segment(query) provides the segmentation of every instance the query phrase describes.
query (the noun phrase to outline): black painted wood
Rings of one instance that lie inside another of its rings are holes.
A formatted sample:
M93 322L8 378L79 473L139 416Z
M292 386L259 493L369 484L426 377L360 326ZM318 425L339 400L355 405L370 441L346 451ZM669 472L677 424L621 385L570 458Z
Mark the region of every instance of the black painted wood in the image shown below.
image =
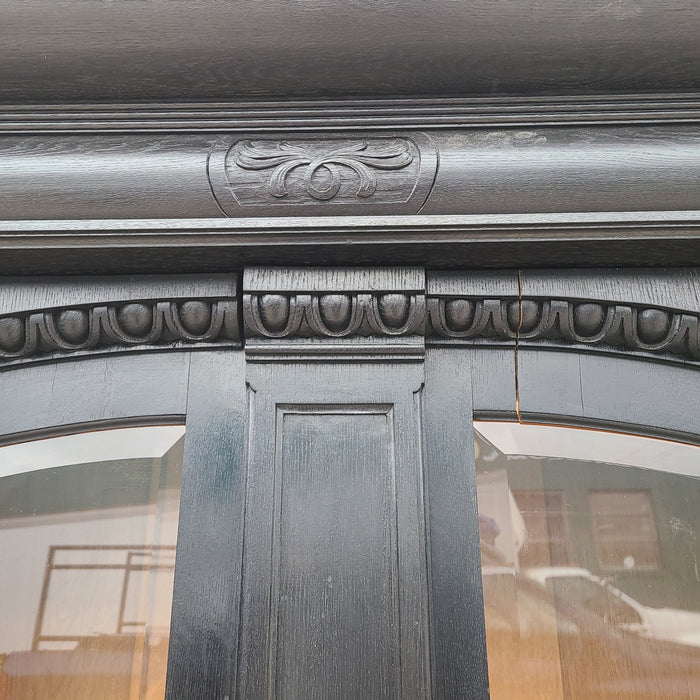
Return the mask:
M646 270L607 272L597 269L574 272L519 270L466 275L457 273L429 273L427 281L427 343L440 346L508 346L519 349L540 347L565 352L600 353L630 357L639 356L658 362L697 365L700 360L700 297L697 268L670 271Z
M0 219L30 219L44 211L47 218L99 218L104 219L136 216L157 217L165 209L170 217L204 216L213 217L222 215L212 195L206 176L207 150L216 139L208 136L189 136L184 141L172 138L136 137L110 135L84 139L41 137L29 139L10 137L0 140L0 196L14 205L0 210Z
M426 280L420 269L250 269L242 292L257 306L270 337L251 334L251 342L266 345L247 351L170 352L167 363L155 355L97 357L0 372L0 396L17 408L0 416L0 432L10 440L76 430L79 425L132 424L187 419L185 460L168 683L168 699L247 697L488 697L470 416L516 417L516 404L523 420L602 426L692 440L700 430L692 398L700 390L698 370L682 364L651 364L620 347L618 355L582 354L577 346L539 349L524 342L504 347L455 343L425 349L421 322L405 338L412 347L386 352L400 337L398 322L434 299L485 298L571 299L577 303L652 308L696 316L700 308L696 270L552 271L430 273ZM36 284L13 280L1 306L8 313L109 300L117 293L131 302L156 288L197 295L231 288L231 279L43 280ZM342 337L350 309L362 296L362 313L379 313L380 320L359 322L357 336ZM296 313L293 304L310 316L306 326L278 331Z
M273 602L272 662L275 666L274 697L313 698L397 697L400 689L400 649L396 634L399 629L398 576L395 567L396 540L395 465L391 463L391 413L381 409L371 409L343 414L314 409L298 412L282 410L280 421L281 463L278 538L276 558L278 581Z
M0 294L0 317L44 310L57 310L70 307L88 307L118 303L125 304L155 299L182 301L199 298L210 299L224 298L235 299L237 292L237 280L235 275L189 275L185 276L146 275L135 278L126 276L91 276L52 278L4 278L1 283Z
M191 356L183 477L166 694L167 700L188 700L192 698L209 698L218 700L233 696L231 685L236 676L243 525L247 404L244 377L245 371L242 353L217 351Z
M517 358L518 393L520 413L524 422L547 422L588 426L697 441L700 434L700 421L693 397L700 388L700 372L694 367L660 365L635 358L606 357L563 353L542 349L520 349ZM500 416L516 420L516 360L512 351L476 349L462 351L468 354L472 366L474 411L477 416L488 417Z
M425 302L425 272L420 268L253 268L245 269L243 283L243 316L246 338L246 356L253 361L287 360L303 358L313 361L358 360L363 357L392 361L421 360L424 353Z
M201 276L145 276L136 280L123 277L39 278L6 278L0 285L0 370L18 364L64 360L122 352L171 351L178 348L195 349L214 347L240 347L240 337L235 274Z
M3 39L0 60L5 70L0 95L4 102L55 102L231 99L265 96L536 94L697 89L700 63L697 34L700 17L695 4L674 0L610 3L603 0L530 3L523 1L505 3L488 0L421 2L324 1L311 3L249 2L235 4L186 0L175 3L134 4L123 0L103 5L84 0L5 2L2 8Z
M596 124L666 124L697 123L700 119L700 98L697 93L520 97L470 97L342 99L332 100L279 100L181 103L48 105L0 105L0 134L7 134L148 133L246 133L307 133L314 130L333 131L369 131L403 129L435 130L449 128L479 127Z
M171 353L166 364L156 355L144 355L137 359L124 356L116 357L101 357L87 360L19 368L0 373L0 398L4 407L0 414L0 436L31 433L33 438L41 435L76 431L76 426L113 424L120 426L149 424L149 416L160 422L163 417L180 417L175 422L181 421L187 410L187 381L190 359L188 353Z
M677 212L606 213L456 216L342 217L303 217L218 220L18 221L0 222L0 274L69 274L173 272L223 272L249 265L419 265L440 269L576 267L693 266L700 265L700 211Z
M516 416L516 387L515 354L512 348L489 347L491 348L475 347L469 350L469 361L472 373L472 403L473 411L477 414L486 414L492 411L508 414L512 416Z
M651 433L687 435L700 435L700 419L692 398L700 388L700 373L697 369L662 366L650 366L627 359L566 355L528 351L519 352L518 365L521 411L526 415L531 414L569 417L582 423L608 421L645 428Z
M167 135L151 134L48 136L7 136L0 138L0 220L236 218L306 216L446 215L680 211L697 210L700 181L700 138L694 125L658 126L555 127L537 126L526 129L470 129L424 132L414 129L397 132L228 133ZM289 166L278 184L272 184L283 163Z
M430 698L427 571L420 443L420 392L423 375L421 362L365 364L359 359L353 363L248 362L247 380L250 388L250 423L238 692L240 698L323 698Z
M228 3L187 0L157 3L28 0L0 3L0 276L240 272L244 266L416 266L460 270L457 287L483 268L510 269L506 294L636 306L698 312L697 273L561 272L562 267L700 265L699 165L700 9L684 0L634 2L405 2ZM693 404L699 375L676 356L675 365L607 355L519 345L427 348L419 330L409 336L410 351L388 357L386 336L334 343L305 329L286 346L255 337L245 359L240 351L99 357L0 372L0 397L14 408L0 415L0 432L14 438L110 421L120 425L186 417L188 429L167 698L300 697L487 697L472 454L471 415L493 415L561 421L689 437L699 431ZM394 149L392 168L370 173L369 185L345 170L337 193L329 197L334 171L296 172L274 188L267 169L244 167L227 157L236 140L261 140L268 152L284 140L320 155L356 140ZM29 278L0 300L5 317L40 303L57 312L87 301L69 278L53 299ZM340 271L330 321L339 325L352 276ZM303 295L313 289L259 290ZM134 299L146 292L124 279ZM555 273L521 271L555 267Z
M576 271L547 270L523 270L520 274L522 297L539 298L553 298L558 297L571 298L583 301L612 301L616 303L684 310L690 313L700 313L700 269L687 267L680 269L667 270L651 269L620 269L613 274L608 271L592 269Z
M431 643L435 698L488 698L488 678L481 581L479 535L476 498L476 480L474 468L474 438L471 423L472 370L468 353L429 349L426 356L426 374L423 398L423 444L429 536L431 607Z
M698 174L696 150L700 144L692 128L650 127L626 127L545 128L463 131L458 134L441 132L430 135L439 150L440 164L431 194L421 211L425 214L465 214L619 211L688 210L696 207Z

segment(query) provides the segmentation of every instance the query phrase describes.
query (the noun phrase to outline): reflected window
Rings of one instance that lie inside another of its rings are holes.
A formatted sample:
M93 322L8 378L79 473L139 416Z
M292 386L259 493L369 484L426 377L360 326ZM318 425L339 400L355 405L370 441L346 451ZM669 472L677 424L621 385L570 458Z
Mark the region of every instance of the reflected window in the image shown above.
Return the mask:
M593 530L600 567L606 569L644 568L657 569L660 564L659 544L650 491L611 490L613 491L592 491L589 497Z
M182 467L184 426L152 426L80 433L0 447L0 606L3 614L0 629L0 699L25 700L37 698L76 700L102 698L109 700L162 700L164 696Z
M700 698L700 579L698 575L700 519L700 448L694 445L596 430L487 421L475 422L477 486L489 673L492 698Z
M543 562L564 565L571 563L571 552L566 505L563 492L555 490L514 490L513 495L521 513L528 536L520 553L520 561L522 566L535 566Z

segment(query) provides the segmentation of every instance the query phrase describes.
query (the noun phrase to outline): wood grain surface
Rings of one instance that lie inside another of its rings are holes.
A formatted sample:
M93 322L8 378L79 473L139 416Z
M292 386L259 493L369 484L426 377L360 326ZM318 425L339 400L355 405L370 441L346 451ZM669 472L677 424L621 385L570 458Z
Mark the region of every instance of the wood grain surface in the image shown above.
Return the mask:
M3 67L0 98L4 103L200 100L230 100L253 97L306 96L567 94L582 93L696 90L700 85L699 7L683 0L557 1L503 3L497 0L389 2L321 0L314 2L238 2L179 0L175 2L93 2L89 0L3 0L0 10L2 36L0 62Z
M29 219L248 218L356 215L360 216L434 214L511 214L696 210L700 205L700 135L694 125L547 127L487 129L474 128L432 131L428 135L411 129L391 138L377 131L340 135L319 133L301 140L283 132L255 138L208 134L163 134L7 136L0 138L0 220ZM335 171L340 192L320 202L303 189L305 167L316 154L326 155L333 170L317 164L313 182L322 183ZM408 165L380 170L370 155L392 146L408 149L405 154ZM257 162L246 171L233 150L244 145L275 155L267 158L273 165ZM280 157L287 159L284 183L291 191L270 193L274 165ZM358 168L376 189L357 190L362 179L353 168ZM236 178L252 174L258 179L236 189ZM351 147L335 165L332 158L338 147ZM279 149L290 149L298 155L279 156ZM315 152L308 156L309 144L318 143Z

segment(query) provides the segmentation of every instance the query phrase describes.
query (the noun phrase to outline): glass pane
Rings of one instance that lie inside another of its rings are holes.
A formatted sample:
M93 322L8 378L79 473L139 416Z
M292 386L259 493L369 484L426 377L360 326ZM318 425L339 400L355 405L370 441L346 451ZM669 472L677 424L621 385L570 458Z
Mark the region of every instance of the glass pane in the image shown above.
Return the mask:
M476 423L476 461L483 585L491 697L495 699L532 698L700 698L700 446L596 430L487 421Z
M182 466L184 426L156 426L88 432L0 447L0 700L93 700L162 700L164 695Z

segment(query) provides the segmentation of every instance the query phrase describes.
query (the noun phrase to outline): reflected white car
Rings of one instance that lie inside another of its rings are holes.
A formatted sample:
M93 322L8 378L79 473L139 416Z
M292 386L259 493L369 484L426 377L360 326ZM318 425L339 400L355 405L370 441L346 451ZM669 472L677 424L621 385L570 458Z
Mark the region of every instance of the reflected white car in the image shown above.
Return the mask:
M700 612L689 611L671 608L656 608L644 605L627 594L621 591L606 580L585 569L576 567L538 567L522 570L520 574L539 584L570 605L580 605L604 618L608 623L620 628L655 639L693 646L700 647Z

